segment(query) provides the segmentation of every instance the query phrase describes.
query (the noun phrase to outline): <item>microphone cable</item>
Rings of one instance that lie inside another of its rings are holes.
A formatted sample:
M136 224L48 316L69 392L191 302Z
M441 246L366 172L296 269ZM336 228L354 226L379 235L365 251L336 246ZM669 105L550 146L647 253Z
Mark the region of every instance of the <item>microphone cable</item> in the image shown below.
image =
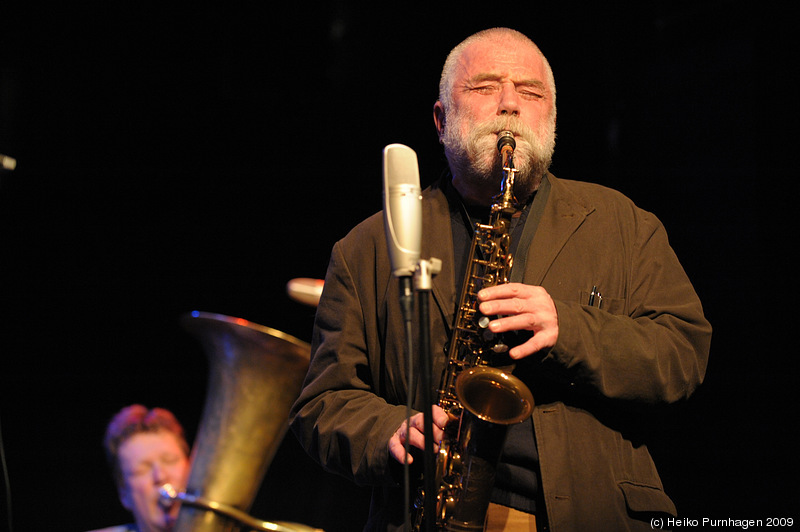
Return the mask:
M0 463L2 468L6 497L6 502L8 531L13 532L12 506L11 497L11 487L9 474L7 465L4 442L2 435L2 424L0 420Z

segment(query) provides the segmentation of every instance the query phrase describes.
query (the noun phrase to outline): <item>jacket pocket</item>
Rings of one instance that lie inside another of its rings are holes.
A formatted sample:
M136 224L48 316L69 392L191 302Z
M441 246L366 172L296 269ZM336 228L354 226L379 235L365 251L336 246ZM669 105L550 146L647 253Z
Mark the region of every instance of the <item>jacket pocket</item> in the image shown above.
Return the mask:
M625 310L625 299L619 298L613 298L600 295L593 298L590 291L583 290L579 292L578 300L580 304L588 306L590 301L593 301L592 306L599 308L613 314L623 314Z
M635 483L628 481L619 481L618 485L624 496L628 509L634 513L657 513L666 514L677 517L677 510L673 502L662 489L647 485Z

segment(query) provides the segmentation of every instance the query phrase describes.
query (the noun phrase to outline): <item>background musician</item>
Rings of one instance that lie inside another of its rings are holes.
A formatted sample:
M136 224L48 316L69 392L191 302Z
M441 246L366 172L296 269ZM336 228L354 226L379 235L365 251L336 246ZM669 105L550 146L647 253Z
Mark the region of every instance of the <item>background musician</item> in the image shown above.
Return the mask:
M168 482L179 491L184 491L188 477L190 448L185 438L182 426L171 412L162 408L148 409L138 403L121 409L108 424L103 443L104 449L116 483L121 504L134 515L135 524L102 529L102 532L121 532L126 531L149 532L162 532L171 530L180 508L176 505L166 510L159 502L159 488Z
M424 191L422 256L442 258L443 268L433 281L431 331L435 384L444 366L443 348L450 333L474 223L485 219L501 178L496 144L499 131L512 130L516 140L515 162L518 172L514 191L522 210L512 231L515 260L512 281L479 293L481 313L504 316L490 325L493 332L527 331L527 339L508 353L516 363L515 373L532 389L536 405L533 417L511 429L497 473L489 516L494 529L613 530L650 529L650 517L676 515L676 507L666 494L643 438L643 424L660 407L686 400L703 381L712 333L696 294L669 244L660 220L615 191L597 185L557 178L548 172L555 142L556 92L551 67L534 42L512 30L494 29L471 36L452 51L444 66L433 119L449 165L449 174ZM302 392L292 411L292 429L311 456L329 470L375 488L367 530L400 530L406 515L400 463L406 438L414 448L423 449L421 413L413 416L407 430L405 402L409 393L418 412L423 406L419 388L407 389L404 331L396 279L392 278L381 214L362 222L334 246L315 321L311 366ZM434 407L435 437L440 437L447 416Z

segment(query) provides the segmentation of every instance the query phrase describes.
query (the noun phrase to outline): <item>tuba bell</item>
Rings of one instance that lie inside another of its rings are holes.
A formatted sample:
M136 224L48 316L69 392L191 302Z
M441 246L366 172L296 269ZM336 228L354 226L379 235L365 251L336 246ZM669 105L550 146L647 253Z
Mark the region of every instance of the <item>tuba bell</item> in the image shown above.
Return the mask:
M209 361L209 381L203 413L191 455L191 467L185 493L176 493L169 485L160 489L163 504L182 503L174 528L174 532L216 532L238 530L312 531L309 527L291 523L271 523L252 518L247 514L265 474L288 428L288 413L301 388L310 361L310 345L282 332L238 318L196 311L182 317L182 325L199 340Z

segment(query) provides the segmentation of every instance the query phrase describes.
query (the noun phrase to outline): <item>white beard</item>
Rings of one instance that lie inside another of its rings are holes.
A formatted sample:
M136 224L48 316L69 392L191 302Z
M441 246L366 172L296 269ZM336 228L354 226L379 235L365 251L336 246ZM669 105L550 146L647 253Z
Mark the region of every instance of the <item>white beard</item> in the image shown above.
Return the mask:
M500 157L497 147L497 132L509 130L515 135L514 165L517 170L514 189L517 197L526 198L537 189L541 179L551 164L555 143L555 119L544 120L536 132L514 115L502 115L488 122L476 125L472 118L464 113L454 113L446 117L446 126L442 141L451 171L455 177L478 188L493 187L499 192L502 178L502 171ZM466 132L462 133L464 124L468 125Z

